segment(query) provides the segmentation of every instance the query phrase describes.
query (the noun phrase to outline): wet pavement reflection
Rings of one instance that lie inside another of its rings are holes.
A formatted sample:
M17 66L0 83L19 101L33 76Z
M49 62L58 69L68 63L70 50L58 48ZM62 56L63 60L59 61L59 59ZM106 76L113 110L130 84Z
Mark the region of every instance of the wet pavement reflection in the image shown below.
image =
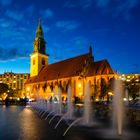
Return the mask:
M47 122L38 118L38 117L29 107L19 106L10 106L8 107L4 106L0 106L0 140L44 140L63 139L62 137L58 138L60 137L53 134L49 128Z

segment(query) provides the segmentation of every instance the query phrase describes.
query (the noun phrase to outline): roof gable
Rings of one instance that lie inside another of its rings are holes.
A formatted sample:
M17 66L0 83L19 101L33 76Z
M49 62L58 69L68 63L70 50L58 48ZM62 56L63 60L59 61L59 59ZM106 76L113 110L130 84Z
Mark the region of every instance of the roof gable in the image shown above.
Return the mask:
M100 61L92 63L89 69L89 71L87 75L88 76L102 75L107 74L115 74L114 70L113 70L107 60L103 60L101 61Z

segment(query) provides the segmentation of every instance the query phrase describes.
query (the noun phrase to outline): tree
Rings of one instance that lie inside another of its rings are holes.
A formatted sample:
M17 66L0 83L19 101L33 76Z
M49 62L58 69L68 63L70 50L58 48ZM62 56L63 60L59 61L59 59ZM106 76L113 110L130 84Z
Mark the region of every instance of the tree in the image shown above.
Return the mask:
M8 85L3 83L0 83L0 96L3 100L4 99L8 96L7 95L6 93L8 89Z
M93 84L93 89L91 95L93 95L93 100L95 100L96 99L99 92L100 92L99 88L100 89L98 85L96 83L94 86Z
M2 97L5 93L7 96L8 97L14 97L14 95L15 91L11 89L9 89L8 85L3 83L0 83L0 97Z
M8 88L8 85L3 83L0 83L0 94L2 94L6 92L7 92Z
M107 82L103 79L101 79L101 86L100 99L104 99L105 95L106 96L108 101L109 101L109 97L108 93L113 91L113 86L114 78L112 78Z

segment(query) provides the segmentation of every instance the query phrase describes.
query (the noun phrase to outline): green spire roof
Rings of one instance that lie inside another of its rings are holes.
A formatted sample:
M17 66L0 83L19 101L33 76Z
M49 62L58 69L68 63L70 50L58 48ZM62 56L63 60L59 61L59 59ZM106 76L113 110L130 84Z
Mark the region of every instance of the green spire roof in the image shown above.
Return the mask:
M39 18L38 27L36 31L36 38L44 38L44 34L42 28L40 19Z

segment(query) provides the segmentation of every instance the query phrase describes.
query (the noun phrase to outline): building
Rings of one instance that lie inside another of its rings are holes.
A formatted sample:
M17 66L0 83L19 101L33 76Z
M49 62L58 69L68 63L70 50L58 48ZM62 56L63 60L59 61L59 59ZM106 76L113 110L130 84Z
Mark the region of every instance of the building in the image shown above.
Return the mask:
M30 56L30 77L27 81L26 83L26 87L27 95L31 98L35 98L38 96L43 98L48 99L55 96L56 98L58 95L58 87L60 87L62 91L62 95L64 98L68 96L67 95L68 85L71 85L73 97L78 97L83 100L84 96L85 83L88 82L90 86L90 95L98 100L99 99L102 80L106 83L108 83L111 78L113 78L118 77L116 73L111 67L107 60L103 60L96 62L94 61L94 57L92 54L92 49L90 45L89 50L89 52L85 54L75 57L58 62L51 64L47 63L50 61L48 61L49 55L45 53L46 47L46 43L44 39L44 36L42 27L40 21L39 22L38 27L36 31L36 37L34 43L34 50L32 54ZM97 88L98 86L98 91L96 90Z
M128 96L131 98L131 96L134 100L136 97L140 97L140 73L131 73L129 74L121 74L119 75L119 79L122 80L125 86L125 88L127 91Z
M0 83L4 83L8 85L9 89L11 89L15 91L15 93L20 93L18 94L24 95L25 93L25 85L24 87L25 82L29 77L30 75L27 73L19 73L7 72L3 73L5 74L0 74Z
M119 74L119 79L123 81L130 82L130 81L135 80L135 82L136 82L140 83L139 79L140 81L140 74L138 73L131 73L129 74Z

